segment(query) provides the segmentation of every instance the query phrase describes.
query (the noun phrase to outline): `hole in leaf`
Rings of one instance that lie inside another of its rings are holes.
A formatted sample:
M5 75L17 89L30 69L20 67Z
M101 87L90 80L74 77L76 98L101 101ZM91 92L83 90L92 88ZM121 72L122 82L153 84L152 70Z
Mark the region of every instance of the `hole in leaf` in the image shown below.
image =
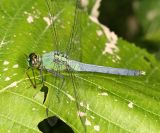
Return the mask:
M49 118L45 119L38 124L38 126L39 130L43 133L74 133L71 127L70 127L65 123L57 117L55 116L51 117L47 117Z

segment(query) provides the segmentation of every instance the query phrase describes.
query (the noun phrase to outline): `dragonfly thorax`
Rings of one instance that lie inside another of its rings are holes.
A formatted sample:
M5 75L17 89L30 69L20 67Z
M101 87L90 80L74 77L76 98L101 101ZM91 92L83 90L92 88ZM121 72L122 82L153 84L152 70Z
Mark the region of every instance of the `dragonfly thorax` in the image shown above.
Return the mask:
M69 59L67 58L66 54L65 54L61 52L55 51L54 51L47 53L43 54L41 58L41 62L43 62L42 64L42 68L47 70L62 71L66 70L68 66Z
M37 68L39 68L41 64L41 57L40 56L35 54L36 53L31 53L28 58L28 62L30 67Z
M54 62L61 63L59 62L64 63L66 63L68 59L68 56L67 55L57 51L54 51Z

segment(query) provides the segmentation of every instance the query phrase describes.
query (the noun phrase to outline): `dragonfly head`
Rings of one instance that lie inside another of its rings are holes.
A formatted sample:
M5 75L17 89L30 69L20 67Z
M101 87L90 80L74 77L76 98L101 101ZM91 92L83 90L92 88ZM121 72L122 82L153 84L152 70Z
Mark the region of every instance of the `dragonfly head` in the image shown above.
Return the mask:
M39 68L41 64L41 60L40 56L35 54L36 53L31 53L28 58L28 62L30 67L37 68Z

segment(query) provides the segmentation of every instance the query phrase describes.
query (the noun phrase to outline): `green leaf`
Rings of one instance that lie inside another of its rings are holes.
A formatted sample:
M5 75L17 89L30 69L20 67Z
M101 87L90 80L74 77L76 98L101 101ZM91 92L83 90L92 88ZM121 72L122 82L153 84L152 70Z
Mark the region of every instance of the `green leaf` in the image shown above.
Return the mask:
M97 132L104 133L109 132L115 133L120 132L125 133L129 132L148 133L156 133L160 131L160 94L159 90L160 86L160 65L152 55L148 54L145 50L138 48L133 44L131 44L119 38L118 41L115 34L95 21L96 18L89 19L89 15L83 19L85 19L82 32L82 56L81 60L86 63L108 66L124 68L142 70L146 71L146 76L133 77L91 73L76 73L74 81L76 81L79 101L78 101L87 116L84 117L87 131L90 133ZM26 55L35 52L41 54L44 52L48 52L53 51L51 33L49 29L46 29L47 23L42 19L48 15L48 11L44 1L38 0L34 1L30 0L25 1L17 0L13 1L5 0L1 0L0 9L0 15L1 19L0 24L0 91L0 132L4 133L7 132L18 133L33 132L40 132L37 127L38 123L47 117L46 113L46 109L48 106L50 115L56 115L74 129L74 131L80 133L84 132L84 129L77 114L78 111L76 105L71 79L68 74L64 74L65 78L65 85L60 91L59 96L60 100L59 102L56 95L59 88L55 84L55 77L48 73L46 73L46 80L45 84L49 89L49 93L45 104L43 104L43 94L40 90L42 86L40 83L41 79L38 70L36 72L36 80L39 84L36 89L34 89L25 73L28 66ZM67 20L60 23L64 24L68 21L72 21L73 17L67 17L69 13L73 14L73 2L69 3L65 0L63 4L58 3L59 8L66 9L62 16L58 16L60 20L65 18ZM59 30L62 38L67 33L64 33ZM28 74L32 75L31 70Z

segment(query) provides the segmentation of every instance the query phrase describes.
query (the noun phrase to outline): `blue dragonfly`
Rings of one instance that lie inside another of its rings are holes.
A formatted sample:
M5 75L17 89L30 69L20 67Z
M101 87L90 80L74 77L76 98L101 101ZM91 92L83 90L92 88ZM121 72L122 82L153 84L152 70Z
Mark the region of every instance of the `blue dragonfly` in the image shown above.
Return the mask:
M34 70L36 69L39 71L42 78L42 83L43 85L42 90L48 89L49 88L45 85L43 72L44 73L50 73L55 77L55 81L54 84L59 88L56 95L57 95L58 101L60 101L59 92L64 86L66 79L62 72L64 72L68 73L72 84L74 95L77 110L82 110L80 104L80 100L77 91L77 89L79 86L78 82L75 75L81 72L94 73L112 74L116 75L131 76L137 76L144 75L144 71L137 70L133 70L121 68L116 68L91 64L87 64L80 61L81 51L81 32L83 28L83 22L82 22L85 18L87 14L85 10L82 8L81 4L81 0L68 0L69 4L70 3L75 6L72 9L73 17L71 13L70 15L68 19L71 19L70 23L69 23L64 26L68 26L67 31L63 26L59 26L58 22L59 21L55 19L55 17L60 11L63 15L64 10L61 9L61 5L65 4L66 3L60 0L45 0L47 5L51 22L50 26L53 42L53 50L47 53L40 55L37 53L31 52L28 57L28 70L31 69L34 77L33 82L27 72L27 75L33 87L36 88L36 83L35 74ZM79 117L81 122L84 128L84 132L86 132L85 120L80 115ZM48 91L46 91L43 102L44 104L47 97L47 95ZM56 79L61 79L61 82L57 82ZM66 11L68 10L67 8ZM63 34L62 36L60 35Z

